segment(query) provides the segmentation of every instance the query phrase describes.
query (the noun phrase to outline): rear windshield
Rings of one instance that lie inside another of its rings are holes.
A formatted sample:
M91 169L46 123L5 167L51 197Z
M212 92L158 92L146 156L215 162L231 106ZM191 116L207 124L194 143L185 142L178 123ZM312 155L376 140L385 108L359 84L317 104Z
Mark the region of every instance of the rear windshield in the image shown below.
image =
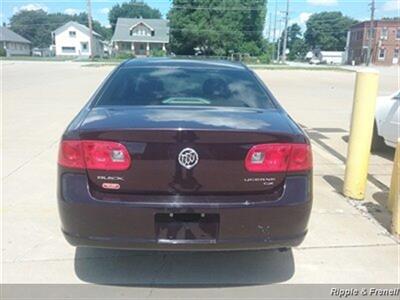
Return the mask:
M202 68L170 68L139 67L137 68L122 68L113 75L104 90L95 106L142 105L159 105L166 106L171 105L208 106L237 107L264 108L273 108L274 106L267 94L249 71L241 70Z

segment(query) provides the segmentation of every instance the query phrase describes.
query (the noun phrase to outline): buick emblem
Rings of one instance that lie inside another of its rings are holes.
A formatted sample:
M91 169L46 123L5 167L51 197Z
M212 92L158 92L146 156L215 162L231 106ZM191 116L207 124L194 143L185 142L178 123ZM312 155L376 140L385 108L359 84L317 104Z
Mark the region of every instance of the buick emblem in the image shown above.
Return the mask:
M197 153L194 149L190 148L185 148L179 153L178 158L180 165L189 170L193 168L198 162L199 158Z

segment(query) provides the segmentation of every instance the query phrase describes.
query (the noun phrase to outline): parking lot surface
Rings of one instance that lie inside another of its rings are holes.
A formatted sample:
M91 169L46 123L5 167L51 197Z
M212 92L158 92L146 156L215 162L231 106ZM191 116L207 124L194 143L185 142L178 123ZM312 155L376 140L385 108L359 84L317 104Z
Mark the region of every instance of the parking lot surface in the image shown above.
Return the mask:
M259 75L287 110L304 128L311 138L314 152L314 204L308 236L302 245L287 252L271 251L203 253L163 253L107 250L70 247L61 235L56 200L56 168L58 141L64 129L113 67L109 66L88 67L75 62L2 62L2 123L3 155L2 178L2 277L4 283L70 283L127 284L137 289L137 296L153 298L262 297L263 286L272 283L399 283L399 243L389 232L391 217L384 206L387 196L394 151L389 149L371 156L366 200L362 202L349 201L341 195L355 76L354 72L302 70L256 70ZM397 72L394 68L381 69L380 95L390 94L398 88Z

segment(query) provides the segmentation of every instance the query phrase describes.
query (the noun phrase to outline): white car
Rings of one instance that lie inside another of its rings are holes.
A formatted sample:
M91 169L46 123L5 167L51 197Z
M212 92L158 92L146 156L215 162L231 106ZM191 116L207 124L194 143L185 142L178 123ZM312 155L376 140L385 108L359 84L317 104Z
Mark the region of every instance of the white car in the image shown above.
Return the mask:
M314 58L310 59L309 64L314 65L318 65L322 64L322 62L319 58L313 57Z
M381 148L385 144L391 147L395 147L398 139L400 130L400 89L397 92L389 96L378 97L376 107L374 130L372 144L372 150L377 150Z

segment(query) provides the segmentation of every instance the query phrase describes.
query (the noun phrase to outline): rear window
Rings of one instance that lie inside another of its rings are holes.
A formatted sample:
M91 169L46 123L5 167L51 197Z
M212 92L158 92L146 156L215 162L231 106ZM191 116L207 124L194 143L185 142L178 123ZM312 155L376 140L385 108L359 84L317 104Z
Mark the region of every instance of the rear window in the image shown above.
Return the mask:
M137 68L121 68L117 73L112 76L109 83L105 85L104 90L96 104L98 106L139 105L143 106L155 105L170 106L174 105L205 106L239 107L262 108L273 108L274 106L268 95L249 71L241 70L202 68L170 68L139 67Z

